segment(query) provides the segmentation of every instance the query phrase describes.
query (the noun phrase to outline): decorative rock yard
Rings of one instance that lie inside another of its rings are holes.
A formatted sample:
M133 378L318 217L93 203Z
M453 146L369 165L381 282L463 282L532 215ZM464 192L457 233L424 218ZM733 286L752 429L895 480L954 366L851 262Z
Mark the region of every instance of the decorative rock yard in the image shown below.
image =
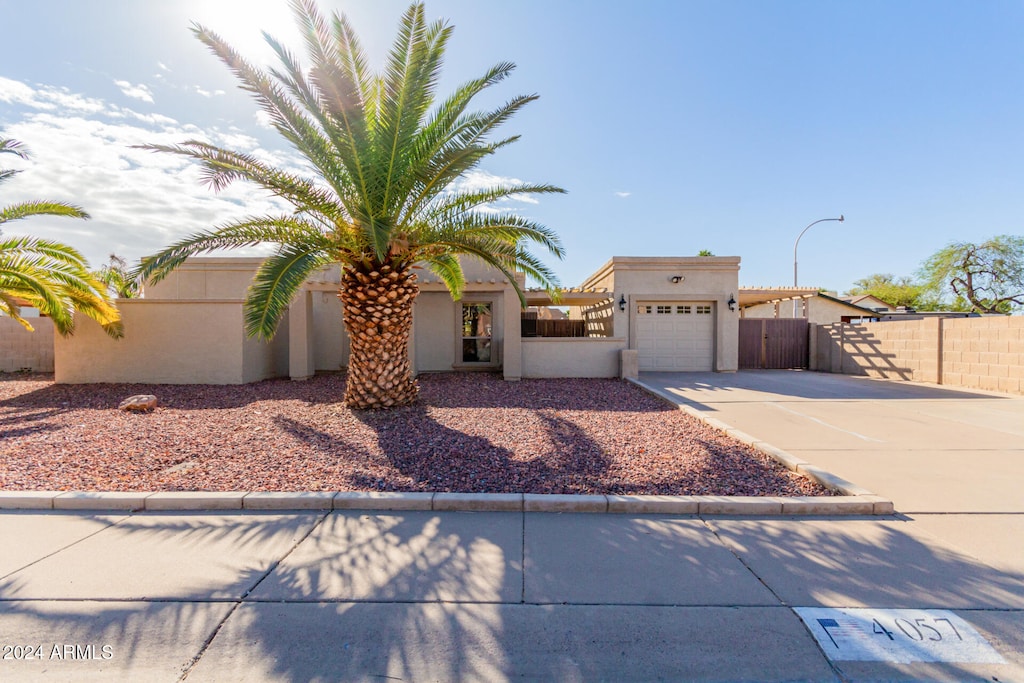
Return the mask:
M593 379L525 380L511 383L486 373L420 375L421 402L413 407L376 411L350 411L339 404L345 388L345 374L321 374L308 381L273 380L247 385L56 385L51 376L0 375L0 490L168 491L414 491L499 493L808 496L830 495L824 487L782 467L767 456L622 381ZM146 413L128 413L116 409L125 395L159 394L160 406Z

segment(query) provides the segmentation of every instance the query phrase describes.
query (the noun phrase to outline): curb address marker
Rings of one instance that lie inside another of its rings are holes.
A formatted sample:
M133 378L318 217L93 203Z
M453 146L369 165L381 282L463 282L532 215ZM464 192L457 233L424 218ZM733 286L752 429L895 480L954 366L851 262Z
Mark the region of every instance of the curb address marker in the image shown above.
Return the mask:
M824 608L798 608L793 609L810 631L828 658L833 661L879 661L897 663L926 662L945 662L1002 664L1006 661L971 625L948 610L922 609Z

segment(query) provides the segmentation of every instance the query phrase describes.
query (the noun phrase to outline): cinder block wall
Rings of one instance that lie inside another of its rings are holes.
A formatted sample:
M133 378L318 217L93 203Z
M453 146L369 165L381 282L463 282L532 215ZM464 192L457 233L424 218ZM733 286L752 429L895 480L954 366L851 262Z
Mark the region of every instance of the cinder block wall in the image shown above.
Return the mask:
M35 332L30 332L12 318L2 317L0 321L0 372L15 372L25 369L41 372L54 372L54 329L51 319L42 317L29 319L30 324L35 328Z
M1021 394L1024 393L1024 317L1017 316L1009 317L994 317L944 320L942 334L942 380L944 384Z
M1024 394L1024 317L995 317L946 319L928 318L921 320L871 323L854 325L839 324L815 326L816 345L812 370L902 380L926 382L1020 394Z

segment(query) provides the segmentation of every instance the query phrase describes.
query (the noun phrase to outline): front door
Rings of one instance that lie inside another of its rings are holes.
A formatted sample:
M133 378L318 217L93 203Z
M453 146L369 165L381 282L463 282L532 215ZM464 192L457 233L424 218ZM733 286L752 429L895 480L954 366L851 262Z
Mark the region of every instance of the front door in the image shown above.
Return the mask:
M494 306L492 302L461 302L461 334L459 342L458 361L460 365L477 366L493 366L497 364L497 359L493 342L494 328Z

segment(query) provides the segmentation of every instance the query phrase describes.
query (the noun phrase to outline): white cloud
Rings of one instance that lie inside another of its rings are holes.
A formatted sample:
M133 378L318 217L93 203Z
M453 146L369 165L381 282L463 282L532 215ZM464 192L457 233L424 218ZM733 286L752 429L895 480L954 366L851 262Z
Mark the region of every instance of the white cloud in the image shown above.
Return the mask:
M114 83L121 89L122 93L129 97L150 103L154 102L151 91L146 85L142 84L134 85L127 81L121 80L115 80Z
M617 197L621 198L625 198L630 197L632 193L628 191L615 191L614 194Z
M200 95L207 98L211 98L215 96L221 96L225 94L225 91L220 89L213 91L209 91L204 89L200 86L194 86L194 91Z
M12 104L20 104L28 106L38 107L39 101L33 88L22 82L0 77L0 101ZM53 108L52 104L48 107Z
M159 69L166 72L170 72L172 70L162 62L157 62L157 65Z
M269 130L274 130L271 117L264 110L259 110L255 113L254 117L256 124L262 128Z
M41 199L69 202L83 207L93 218L87 221L50 217L36 217L4 226L13 234L27 233L66 242L81 250L94 266L104 262L112 251L132 262L196 231L245 216L286 211L284 204L252 185L237 182L219 194L202 185L200 168L185 158L134 148L144 144L176 144L195 137L284 162L285 167L301 167L301 161L283 152L261 150L257 140L236 129L201 128L158 114L145 114L49 86L32 86L0 77L0 100L18 105L7 117L2 135L22 141L31 151L31 160L17 165L25 171L5 185L4 203ZM244 253L266 253L266 249L253 249Z
M526 184L522 180L515 178L498 176L482 170L474 170L466 174L455 183L455 190L465 192L477 192L500 186L519 185ZM517 194L499 202L503 204L513 201L530 204L539 204L539 200L534 196L523 194Z
M78 94L72 93L65 88L59 88L51 86L41 86L34 88L22 82L0 77L0 101L41 110L54 110L61 109L77 113L97 113L103 111L105 106L102 100L91 98Z
M257 159L296 175L310 176L309 163L285 145L273 149L263 148L257 138L238 128L201 127L160 114L144 114L122 106L50 86L27 84L0 77L0 101L13 105L5 115L3 135L24 142L32 154L30 161L2 166L21 168L25 171L4 186L3 203L40 199L69 202L83 207L93 218L88 221L39 216L7 225L12 234L28 233L69 243L79 249L97 268L112 252L134 262L190 234L245 216L288 212L287 205L251 184L236 182L218 194L203 184L201 170L186 158L135 148L147 144L178 144L189 139L199 139L253 155ZM477 190L498 185L521 184L521 180L476 170L460 181L459 190ZM492 211L509 210L538 200L529 196L514 196L482 209ZM233 252L240 256L267 253L265 247Z

